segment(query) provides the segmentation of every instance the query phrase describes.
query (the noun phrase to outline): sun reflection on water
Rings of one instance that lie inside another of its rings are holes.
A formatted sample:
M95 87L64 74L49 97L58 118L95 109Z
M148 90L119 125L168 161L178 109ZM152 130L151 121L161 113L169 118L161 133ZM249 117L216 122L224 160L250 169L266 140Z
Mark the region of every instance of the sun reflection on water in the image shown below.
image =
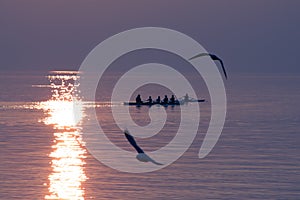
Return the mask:
M83 108L82 103L76 95L76 86L74 83L80 76L75 72L57 72L57 71L48 76L52 93L52 96L50 100L45 102L41 102L40 106L48 116L41 121L44 123L53 127L54 131L54 138L52 148L52 152L48 155L52 159L50 163L51 165L52 171L48 178L49 182L44 184L48 186L49 194L45 195L45 199L84 199L85 191L83 184L87 179L85 171L85 165L86 151L83 147L80 124L83 117Z

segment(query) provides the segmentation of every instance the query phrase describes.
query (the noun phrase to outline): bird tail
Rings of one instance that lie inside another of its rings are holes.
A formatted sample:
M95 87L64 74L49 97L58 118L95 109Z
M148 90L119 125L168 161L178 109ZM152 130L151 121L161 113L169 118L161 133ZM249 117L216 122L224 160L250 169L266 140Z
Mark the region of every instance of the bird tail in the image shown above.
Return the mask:
M146 154L145 154L147 157L148 161L152 162L154 164L159 165L163 165L163 164L156 161Z

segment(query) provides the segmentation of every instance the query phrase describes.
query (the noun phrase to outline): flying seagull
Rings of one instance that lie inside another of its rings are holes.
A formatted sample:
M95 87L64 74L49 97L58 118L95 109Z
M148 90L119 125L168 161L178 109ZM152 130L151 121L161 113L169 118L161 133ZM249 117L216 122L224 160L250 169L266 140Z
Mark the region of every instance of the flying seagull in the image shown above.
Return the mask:
M220 58L213 54L207 53L201 53L197 55L190 58L189 60L191 60L199 57L206 56L211 56L209 57L213 60L216 60L220 62L221 65L226 79L227 79L227 74L225 70L225 68L223 62Z
M151 162L157 165L164 165L162 164L157 162L150 157L145 153L144 152L137 144L133 136L130 134L128 130L125 130L124 132L125 136L129 142L135 149L138 153L136 157L137 159L138 160L142 162Z

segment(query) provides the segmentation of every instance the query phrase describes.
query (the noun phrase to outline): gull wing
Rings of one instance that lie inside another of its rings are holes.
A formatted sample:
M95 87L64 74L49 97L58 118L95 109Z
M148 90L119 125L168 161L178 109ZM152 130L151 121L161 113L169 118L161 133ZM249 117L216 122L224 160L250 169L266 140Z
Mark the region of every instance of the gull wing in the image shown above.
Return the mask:
M133 136L131 135L130 134L128 130L125 130L124 132L125 136L129 142L135 149L138 153L144 153L144 152L137 144Z
M201 53L199 54L194 56L189 59L190 60L203 56L208 56L211 54L207 53Z
M221 65L226 79L227 79L227 74L222 60L218 57L216 55L210 54L210 57L214 60L215 60L219 61Z
M189 60L191 60L199 57L206 56L210 56L212 60L216 60L219 61L222 67L222 69L226 79L227 79L227 75L223 62L220 58L213 54L205 53L201 53L197 55L190 58Z

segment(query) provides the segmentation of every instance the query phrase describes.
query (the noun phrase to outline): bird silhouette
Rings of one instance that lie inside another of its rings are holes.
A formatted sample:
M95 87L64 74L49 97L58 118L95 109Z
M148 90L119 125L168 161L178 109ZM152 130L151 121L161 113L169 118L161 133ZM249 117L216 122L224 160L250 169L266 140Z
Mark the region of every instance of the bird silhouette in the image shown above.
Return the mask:
M189 60L191 60L199 57L206 56L211 56L209 57L213 60L216 60L220 62L221 65L226 79L227 79L227 74L222 60L217 56L213 54L207 53L201 53L197 55L190 58Z
M151 162L157 165L164 165L160 163L159 163L154 160L143 151L137 144L134 138L129 132L127 129L125 130L124 131L125 136L129 142L135 149L138 153L136 157L137 159L138 160L142 162Z

